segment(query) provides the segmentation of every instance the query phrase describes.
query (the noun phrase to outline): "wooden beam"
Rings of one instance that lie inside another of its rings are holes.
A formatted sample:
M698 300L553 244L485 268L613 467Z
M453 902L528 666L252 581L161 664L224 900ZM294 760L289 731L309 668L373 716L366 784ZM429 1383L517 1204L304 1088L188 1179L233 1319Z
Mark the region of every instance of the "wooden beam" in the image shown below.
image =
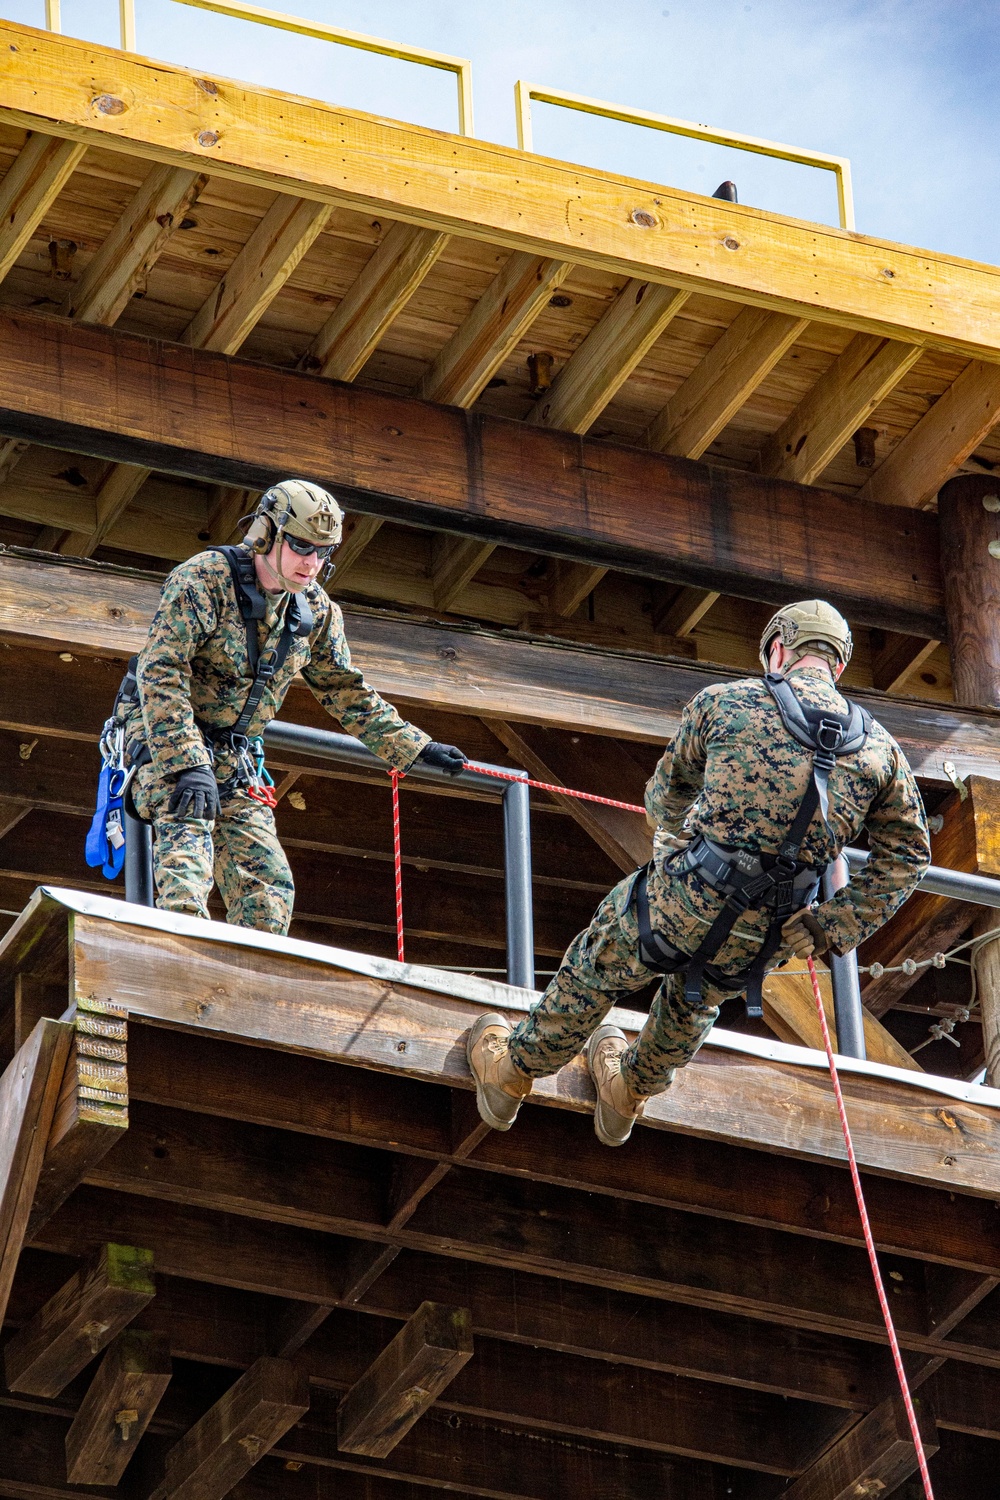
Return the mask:
M976 988L982 1022L987 1084L992 1087L1000 1087L1000 946L1000 939L994 938L975 951L973 961L975 968ZM995 931L1000 923L994 909L986 909L974 920L973 935L980 938Z
M336 556L335 578L334 592L342 586L346 576L384 524L381 517L361 514L345 514L343 540Z
M29 1234L33 1234L81 1182L86 1173L118 1143L128 1126L127 1031L126 1010L111 1002L80 996L72 1017L72 1043L67 1058L30 1217Z
M6 277L29 243L50 208L83 157L86 146L76 141L42 133L31 133L0 184L0 280Z
M932 640L886 632L884 643L878 650L872 650L872 679L874 688L887 693L900 693L913 675L935 650L940 643Z
M207 183L207 175L188 169L155 164L67 297L63 312L82 321L110 325L115 323L137 290L142 290L149 271Z
M68 1483L117 1486L170 1381L173 1372L168 1341L163 1335L127 1329L110 1344L65 1438Z
M552 614L564 619L571 618L590 595L606 574L609 569L581 563L569 563L556 559L553 564L554 581L549 596L549 607Z
M822 1051L824 1043L811 987L807 976L775 970L765 981L763 993L765 1022L780 1040ZM866 1056L869 1061L917 1072L923 1071L920 1065L874 1016L866 1011L863 1020ZM825 983L823 989L824 1006L832 1039L836 1048L836 1027L832 993ZM829 973L826 965L818 962L817 966L821 979ZM801 966L793 962L793 969Z
M239 539L238 522L255 509L258 496L256 492L241 488L220 485L213 488L205 530L207 534L205 540L214 545L231 543Z
M337 1440L340 1451L380 1458L387 1456L472 1357L473 1345L470 1316L468 1310L425 1301L370 1367L342 1398L337 1409Z
M940 639L945 632L936 517L861 503L844 496L633 449L594 442L498 418L482 417L304 375L149 341L116 331L21 312L0 314L0 405L7 434L258 490L291 472L307 472L371 513L537 550L574 560L769 601L785 600L792 591L829 597L858 622ZM856 567L843 568L843 536L856 538ZM331 443L329 433L365 432L365 442ZM112 414L103 393L117 392Z
M670 637L684 638L696 630L701 621L721 596L716 591L684 586L672 592L671 596L658 608L654 602L653 619L654 629L659 633Z
M112 464L98 487L95 499L95 524L93 530L86 533L71 532L61 539L54 550L65 556L90 557L102 544L151 474L150 468L128 464Z
M71 1028L63 1023L42 1019L16 1053L0 1079L0 1325L4 1317L27 1226L70 1042Z
M809 325L807 320L751 306L741 311L646 430L646 446L658 452L694 459L700 458Z
M557 375L549 391L539 398L526 420L531 424L585 434L687 301L689 293L633 278L625 284L615 301Z
M152 1252L124 1245L105 1243L91 1260L75 1274L7 1344L4 1351L5 1378L9 1389L37 1396L56 1397L147 1305L155 1293Z
M309 1395L306 1377L288 1361L265 1357L258 1360L166 1455L166 1476L150 1496L150 1500L221 1500L309 1409Z
M3 119L10 125L57 129L84 143L203 170L209 162L211 173L428 227L590 266L613 274L672 282L775 310L990 358L1000 350L995 269L796 220L499 146L229 81L210 97L192 84L189 70L6 21L0 33L0 50L10 54L2 92ZM92 79L99 76L109 98L129 102L124 113L95 110Z
M445 612L449 609L491 554L495 544L475 539L444 535L435 538L432 577L435 607Z
M920 344L901 343L867 334L857 335L771 438L765 442L761 455L761 474L805 484L815 483L860 425L861 427L924 352Z
M453 623L446 625L346 607L345 626L355 659L389 699L401 698L447 712L662 744L676 734L683 706L707 685L736 679L740 673L693 662L685 665L656 658L515 639L511 635ZM79 722L91 712L89 733L95 737L101 725L93 704L74 683L75 664L64 665L43 654L56 652L125 660L142 649L159 594L157 582L102 564L58 564L10 549L0 557L0 639L41 656L39 680L31 700L2 722L17 729L66 729L60 707L69 693ZM1000 728L994 715L926 702L915 704L856 691L852 692L897 739L917 776L943 787L951 784L942 764L948 759L967 773L1000 780ZM311 696L290 699L289 716L303 718ZM114 693L113 668L106 668L104 691ZM42 682L51 688L46 719Z
M319 331L300 363L300 367L329 378L354 381L388 330L437 261L448 242L448 235L401 222L391 226L329 319Z
M994 552L1000 552L1000 485L991 475L961 475L949 481L940 491L938 501L947 627L955 702L1000 709L1000 631L997 627L997 608L1000 598Z
M895 1397L878 1407L823 1453L814 1464L782 1491L782 1500L853 1500L890 1494L917 1469L917 1458L902 1399ZM937 1428L925 1397L916 1394L914 1402L925 1453L930 1457L939 1450Z
M1000 368L974 360L901 440L860 491L860 499L882 504L918 508L925 506L949 478L986 438L1000 417Z
M325 226L331 213L329 206L279 194L224 277L203 304L180 339L195 348L231 354L241 346Z
M569 262L521 252L513 253L423 377L415 394L429 401L466 408L473 405L494 374L511 355L570 271Z

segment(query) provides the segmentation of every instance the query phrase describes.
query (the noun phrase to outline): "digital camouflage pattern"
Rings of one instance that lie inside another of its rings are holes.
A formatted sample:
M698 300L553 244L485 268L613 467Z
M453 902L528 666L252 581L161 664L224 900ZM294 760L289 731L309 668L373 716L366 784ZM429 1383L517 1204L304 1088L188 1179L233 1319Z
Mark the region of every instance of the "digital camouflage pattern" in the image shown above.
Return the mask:
M226 558L219 552L202 552L175 568L167 580L136 669L142 710L132 710L126 721L127 740L147 743L153 760L137 773L134 795L139 812L154 822L154 871L160 908L205 915L214 875L226 903L229 922L276 932L287 932L293 901L292 878L269 811L238 790L223 794L221 815L214 825L204 820L179 818L165 811L177 773L209 762L210 756L195 719L217 728L229 728L239 717L253 682L243 622ZM285 661L267 686L248 729L249 737L258 736L279 711L295 673L300 673L324 708L386 763L405 771L431 739L404 719L367 682L351 661L340 609L316 582L302 590L315 619L310 636L294 639ZM266 595L267 611L257 628L261 654L278 644L290 595ZM224 784L237 768L231 750L221 745L215 751L216 780Z
M692 954L722 907L722 899L692 873L671 866L679 841L701 833L723 846L775 853L794 818L812 776L812 754L787 733L768 689L760 678L703 689L685 708L677 735L662 757L646 789L646 808L658 828L648 883L651 923L671 944ZM863 751L838 760L829 780L829 834L817 812L802 844L802 859L822 869L864 829L868 835L871 859L846 889L817 908L817 917L832 945L847 951L884 924L913 889L930 860L930 847L922 801L906 759L888 732L875 722ZM633 875L612 889L587 929L576 938L537 1007L515 1028L511 1040L511 1061L528 1076L550 1075L578 1054L611 1007L659 977L638 959L638 927L630 901ZM705 983L700 1006L691 1008L685 998L681 975L664 977L641 1036L622 1057L623 1076L635 1093L646 1097L669 1085L671 1070L690 1061L717 1017L719 1003L728 994ZM760 910L741 917L712 963L726 973L737 973L751 963L766 933L769 913ZM790 675L801 701L845 714L848 707L824 670L797 667ZM781 948L769 968L784 962L790 954Z

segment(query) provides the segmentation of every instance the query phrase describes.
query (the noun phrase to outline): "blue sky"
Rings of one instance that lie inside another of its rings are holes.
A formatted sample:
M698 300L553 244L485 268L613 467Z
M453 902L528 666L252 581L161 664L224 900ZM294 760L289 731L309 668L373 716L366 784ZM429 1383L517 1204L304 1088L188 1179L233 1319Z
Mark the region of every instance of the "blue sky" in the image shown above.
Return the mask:
M472 58L477 136L514 145L513 84L517 78L852 158L858 229L871 234L992 263L1000 262L997 80L1000 69L1000 5L992 0L607 0L366 0L271 0L272 4L343 26ZM138 50L155 57L449 130L456 127L451 76L202 12L170 0L137 0ZM808 218L836 221L835 189L831 175L536 104L535 143L537 151L707 193L726 177L736 180L742 201ZM112 44L117 42L116 0L62 0L65 31ZM0 0L6 17L43 25L44 0Z

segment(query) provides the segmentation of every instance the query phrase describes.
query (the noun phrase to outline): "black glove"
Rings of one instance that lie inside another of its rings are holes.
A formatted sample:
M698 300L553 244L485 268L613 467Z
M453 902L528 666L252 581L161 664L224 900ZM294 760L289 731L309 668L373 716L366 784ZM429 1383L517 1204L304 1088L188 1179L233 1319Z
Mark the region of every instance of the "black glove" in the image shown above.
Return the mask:
M201 765L179 772L168 806L169 812L180 817L213 820L219 815L220 803L218 786L213 769L207 765Z
M467 758L461 750L452 745L432 741L425 746L417 757L418 761L441 769L451 774L456 774L467 764Z

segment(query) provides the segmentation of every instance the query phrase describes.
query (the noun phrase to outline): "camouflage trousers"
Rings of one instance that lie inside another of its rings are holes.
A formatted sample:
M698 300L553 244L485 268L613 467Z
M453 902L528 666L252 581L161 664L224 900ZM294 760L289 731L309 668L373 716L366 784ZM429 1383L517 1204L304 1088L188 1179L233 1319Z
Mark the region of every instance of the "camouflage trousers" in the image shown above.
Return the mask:
M152 765L146 765L138 771L133 788L136 810L154 825L153 862L158 908L208 918L208 899L216 883L222 896L228 923L283 935L289 930L294 898L294 883L286 857L277 836L273 811L238 791L224 798L219 817L214 821L176 816L166 809L175 783L158 777Z
M640 961L637 916L629 899L634 879L630 874L606 896L587 929L580 933L567 950L560 968L529 1015L515 1027L510 1040L510 1059L529 1078L551 1075L577 1056L613 1006L626 1003L629 996L659 976ZM667 1089L675 1070L690 1062L718 1017L720 1002L738 990L722 991L705 980L699 1000L692 1005L685 996L683 974L664 975L641 1033L622 1058L622 1072L628 1086L637 1096L648 1097ZM721 898L698 883L692 874L672 874L668 866L650 871L649 890L652 927L687 954L695 951L721 907ZM757 952L768 922L761 914L749 913L739 922L714 961L726 973L737 973L749 964ZM788 956L778 953L769 968Z

